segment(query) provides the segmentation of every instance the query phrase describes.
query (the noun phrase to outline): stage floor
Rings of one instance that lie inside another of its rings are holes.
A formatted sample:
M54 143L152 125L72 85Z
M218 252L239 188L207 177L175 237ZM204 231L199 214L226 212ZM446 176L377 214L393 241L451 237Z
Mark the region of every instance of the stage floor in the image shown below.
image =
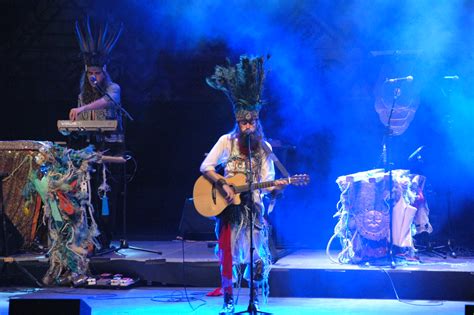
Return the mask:
M1 288L0 295L0 315L8 314L9 299L82 299L91 309L93 315L106 315L181 314L217 314L222 305L222 297L207 297L206 293L213 288L188 288L185 292L184 288L158 288L146 287L127 290L105 290L60 288L36 289L22 287L18 288ZM350 314L379 315L383 309L384 315L407 314L434 314L455 315L464 314L465 305L470 305L474 303L459 301L404 301L390 300L311 298L278 298L270 297L267 304L261 304L261 310L267 312L280 315L309 314L315 315L330 314ZM247 309L248 301L248 289L241 289L236 311L243 311Z
M456 258L449 257L445 259L421 254L419 263L400 264L392 268L388 265L358 265L340 264L332 262L323 250L294 249L278 251L281 257L273 266L270 276L270 297L275 298L291 298L390 299L470 301L474 301L474 259L472 252L466 251ZM141 278L141 286L166 287L186 286L196 288L215 288L220 286L218 261L214 253L215 242L170 240L172 241L130 241L129 245L149 251L128 248L90 258L90 269L93 274L109 273ZM14 260L40 281L48 266L48 258L43 255L26 253L12 256ZM35 285L13 266L9 266L10 273L17 273L12 279L17 281L9 281L13 285ZM112 244L119 248L119 241ZM158 250L161 254L149 252Z
M169 241L128 241L129 248L120 249L120 241L112 241L112 246L119 250L104 254L91 257L91 261L105 260L130 260L144 262L162 260L169 263L194 263L202 262L218 264L218 260L214 253L215 241L183 241L178 239ZM285 268L296 269L323 269L346 270L360 270L377 269L381 267L378 263L357 265L353 264L341 264L331 261L324 250L309 249L286 249L278 250L279 260L273 265L273 269ZM400 270L445 271L474 272L474 252L465 250L455 258L449 256L445 259L433 255L419 254L420 261L405 264L401 263L397 265L395 269ZM31 253L16 254L12 256L19 262L30 261L47 262L48 258L44 255ZM332 257L337 257L337 252L330 252ZM157 254L152 251L162 253Z

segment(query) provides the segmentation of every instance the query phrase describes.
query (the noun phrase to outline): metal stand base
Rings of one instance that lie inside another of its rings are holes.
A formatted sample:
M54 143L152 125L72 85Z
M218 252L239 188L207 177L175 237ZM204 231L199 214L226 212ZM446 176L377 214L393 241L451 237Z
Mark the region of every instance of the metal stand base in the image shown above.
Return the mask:
M119 251L123 249L129 249L146 252L153 253L158 255L162 255L162 252L130 246L126 238L127 232L127 225L126 221L127 209L127 177L126 160L124 160L123 164L122 162L123 168L123 215L122 219L123 239L120 239L120 244L119 248L112 247L95 254L94 256L101 256L110 253Z
M446 245L442 245L434 246L435 245L431 242L427 242L429 243L426 245L416 245L417 253L424 254L430 256L434 256L439 257L445 259L449 256L453 258L457 258L457 254L454 250L451 245L451 241L449 240L448 240Z
M129 246L128 240L122 239L121 238L119 247L117 248L113 246L111 248L101 251L100 252L95 254L94 256L100 256L108 254L113 252L117 252L123 249L128 249L146 252L153 253L158 255L162 255L162 253L163 252L146 249L141 248L132 246Z
M272 313L265 312L261 311L259 311L255 305L256 304L249 304L249 305L246 311L236 312L233 314L250 314L254 315L259 314L269 314L271 315Z
M2 286L6 286L10 285L12 280L16 280L18 278L9 273L9 266L13 266L20 271L20 273L33 283L35 286L39 287L43 287L42 283L41 283L25 268L14 259L15 258L10 257L7 257L3 258L3 263L2 270L0 274L0 279L2 279L2 281L0 281L0 285Z

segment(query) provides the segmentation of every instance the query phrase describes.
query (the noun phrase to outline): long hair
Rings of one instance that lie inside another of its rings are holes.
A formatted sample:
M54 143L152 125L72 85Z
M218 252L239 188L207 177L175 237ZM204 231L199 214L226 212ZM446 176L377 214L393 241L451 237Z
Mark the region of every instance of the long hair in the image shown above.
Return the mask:
M238 139L238 144L240 152L246 156L248 156L248 135L250 138L250 145L253 152L260 152L262 149L262 143L264 140L264 135L263 128L260 122L260 120L256 120L256 127L255 131L249 135L242 133L237 121L232 132L233 136Z
M83 105L88 104L102 97L103 95L96 89L94 89L87 78L87 71L84 71L81 77L80 84L80 94L82 101ZM107 71L103 68L104 76L105 76L104 80L101 85L101 87L105 89L106 88L112 83L110 76Z

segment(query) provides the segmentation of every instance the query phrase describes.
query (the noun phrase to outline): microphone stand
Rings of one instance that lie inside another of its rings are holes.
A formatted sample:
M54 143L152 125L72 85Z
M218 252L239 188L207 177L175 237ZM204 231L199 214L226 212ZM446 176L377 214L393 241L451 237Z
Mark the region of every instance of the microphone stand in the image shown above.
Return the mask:
M123 239L120 239L119 247L117 248L114 246L104 251L95 254L95 256L100 256L108 254L113 252L117 253L123 249L129 249L146 252L153 253L158 255L162 255L162 252L148 249L141 248L129 245L127 238L126 231L126 208L127 188L126 167L126 163L124 163L123 170L123 178L124 182L123 187L123 227L122 225L123 233ZM119 104L103 89L100 86L96 80L94 80L92 85L101 93L109 98L118 109L123 113L132 121L134 120L129 113Z
M452 245L453 241L452 215L452 197L453 185L451 180L448 180L446 199L447 218L448 226L448 237L446 245L440 246L437 248L446 248L445 258L449 255L453 258L457 258L457 254ZM443 94L447 97L447 103L451 109L452 99L453 83L460 78L456 75L453 76L445 76L444 79L447 80L451 80L449 85L446 90L442 89ZM452 124L449 124L447 128L452 129ZM452 155L452 149L450 149L449 155Z
M119 104L103 89L100 86L97 81L93 81L93 86L101 93L106 96L112 101L116 108L117 108L123 113L132 121L134 121L134 120L130 114Z
M250 261L249 265L250 271L250 282L249 286L250 290L249 304L247 310L235 313L236 314L249 314L253 315L260 314L266 314L271 315L271 313L259 311L255 303L254 276L253 268L254 269L253 253L255 249L253 240L254 218L254 210L253 183L252 161L251 146L251 137L249 134L247 137L248 153L248 168L249 172L248 181L250 197L250 235Z
M385 156L384 155L385 161L385 172L389 172L389 224L389 249L388 254L391 268L395 268L395 262L393 258L393 217L392 219L394 206L393 203L393 176L392 172L391 151L391 142L393 133L391 129L391 120L396 102L398 98L401 94L401 90L399 86L394 88L392 105L390 111L387 123L385 134L385 142L384 146Z

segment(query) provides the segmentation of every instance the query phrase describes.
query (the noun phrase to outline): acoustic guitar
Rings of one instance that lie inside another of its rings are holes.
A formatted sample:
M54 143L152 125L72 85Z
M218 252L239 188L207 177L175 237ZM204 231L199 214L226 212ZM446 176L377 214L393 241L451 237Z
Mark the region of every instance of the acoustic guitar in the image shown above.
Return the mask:
M217 216L229 205L215 183L211 183L208 179L203 176L200 176L194 185L193 194L193 200L196 210L203 216L208 217ZM233 177L226 178L226 182L232 187L235 193L233 204L237 205L241 203L240 197L240 193L250 191L250 186L246 181L246 176L243 174L238 174ZM300 186L308 184L310 179L308 174L301 174L282 179L287 181L288 184ZM272 187L275 186L275 180L252 184L252 190Z

